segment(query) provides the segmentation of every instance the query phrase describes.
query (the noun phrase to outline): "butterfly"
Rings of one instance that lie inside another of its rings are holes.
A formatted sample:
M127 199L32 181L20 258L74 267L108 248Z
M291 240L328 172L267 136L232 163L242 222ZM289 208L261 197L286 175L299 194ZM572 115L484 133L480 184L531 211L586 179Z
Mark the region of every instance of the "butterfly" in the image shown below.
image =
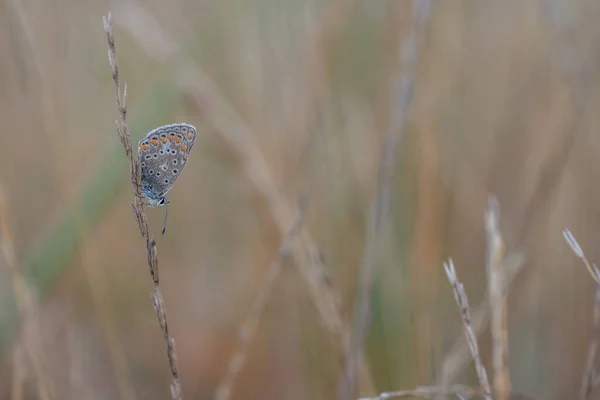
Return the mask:
M181 173L189 159L190 152L194 144L197 132L194 126L184 123L175 123L156 128L149 132L138 144L138 153L141 169L141 192L148 201L148 207L161 206L167 206L163 225L162 234L165 232L168 207L166 196Z

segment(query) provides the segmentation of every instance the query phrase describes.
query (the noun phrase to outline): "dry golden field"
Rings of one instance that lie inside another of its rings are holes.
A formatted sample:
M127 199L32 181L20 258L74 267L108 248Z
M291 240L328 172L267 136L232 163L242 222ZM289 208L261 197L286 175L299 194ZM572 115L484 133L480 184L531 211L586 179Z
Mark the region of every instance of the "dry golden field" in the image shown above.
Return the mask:
M189 164L171 191L167 232L161 236L164 208L146 209L150 232L156 240L162 292L170 333L175 339L183 399L301 400L363 398L394 390L464 384L479 393L480 380L467 346L461 316L442 263L452 260L469 299L478 349L495 399L600 399L594 354L600 326L594 326L595 282L562 235L568 227L590 262L600 261L600 3L596 0L172 0L74 1L2 0L0 8L0 400L169 399L171 377L163 337L151 298L154 288L148 269L146 246L131 210L132 194L127 157L114 127L118 114L102 16L111 13L121 83L127 82L127 121L134 144L155 126L186 121L199 129ZM485 213L492 195L499 201L498 230L486 225Z

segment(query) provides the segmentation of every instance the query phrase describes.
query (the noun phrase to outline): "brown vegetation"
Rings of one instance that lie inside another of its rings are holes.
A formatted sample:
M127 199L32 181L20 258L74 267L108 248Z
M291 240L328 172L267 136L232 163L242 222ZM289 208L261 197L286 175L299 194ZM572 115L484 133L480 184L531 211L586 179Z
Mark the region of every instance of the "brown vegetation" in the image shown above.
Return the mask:
M9 0L0 4L0 119L3 123L0 166L0 399L165 399L170 385L180 378L183 398L298 399L487 396L497 399L593 399L599 392L597 349L600 316L595 266L600 218L596 186L600 146L598 105L600 6L596 0L554 1L350 1L156 1L84 2ZM161 237L163 209L146 209L148 232L143 241L131 209L130 169L115 129L115 93L101 18L111 12L122 86L127 79L127 122L133 143L156 125L186 121L200 131L189 163L169 195L169 226ZM157 323L150 292L161 294L169 331ZM147 262L160 259L160 290L147 280ZM177 342L177 375L163 348ZM306 193L309 206L296 204L299 193ZM430 3L426 19L414 9ZM415 82L412 91L403 92L402 82Z

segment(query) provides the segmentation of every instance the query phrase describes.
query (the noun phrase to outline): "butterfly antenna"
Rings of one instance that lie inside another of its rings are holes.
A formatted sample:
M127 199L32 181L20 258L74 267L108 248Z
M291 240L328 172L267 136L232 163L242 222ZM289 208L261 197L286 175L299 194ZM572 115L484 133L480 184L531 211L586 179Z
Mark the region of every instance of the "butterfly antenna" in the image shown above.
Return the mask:
M167 219L168 213L168 207L169 201L166 201L165 204L165 216L162 230L162 234L163 236L166 230Z

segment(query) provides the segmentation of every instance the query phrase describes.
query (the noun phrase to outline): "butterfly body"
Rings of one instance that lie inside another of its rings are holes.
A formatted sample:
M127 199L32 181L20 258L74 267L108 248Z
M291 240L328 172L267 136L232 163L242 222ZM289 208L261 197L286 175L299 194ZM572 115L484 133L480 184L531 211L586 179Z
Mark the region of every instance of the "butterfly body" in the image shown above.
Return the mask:
M155 128L146 135L138 144L138 155L141 167L142 179L141 193L147 198L149 207L164 206L168 203L165 197L170 190L188 161L190 152L196 137L196 127L185 123L176 123Z

